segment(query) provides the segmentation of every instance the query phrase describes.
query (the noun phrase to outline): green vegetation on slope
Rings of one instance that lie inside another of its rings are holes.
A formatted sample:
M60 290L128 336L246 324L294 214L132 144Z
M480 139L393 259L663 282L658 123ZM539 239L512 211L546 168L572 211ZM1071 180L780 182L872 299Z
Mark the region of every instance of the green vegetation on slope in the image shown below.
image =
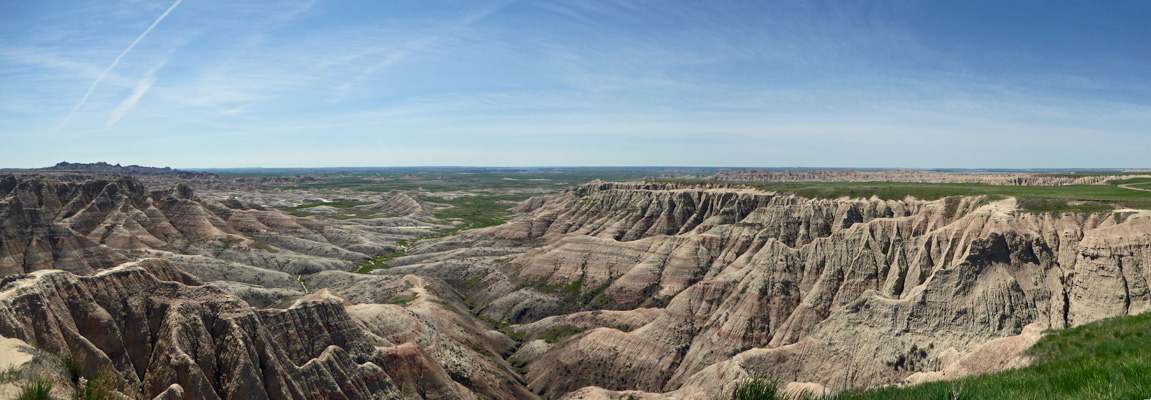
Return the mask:
M434 202L451 205L454 207L435 210L435 217L442 219L459 219L462 224L450 229L451 234L464 230L474 229L503 224L513 214L509 209L518 203L529 198L529 195L498 195L494 196L470 196L460 197L450 200L438 200Z
M1000 399L1040 400L1063 399L1146 399L1151 397L1151 313L1137 316L1113 318L1075 328L1051 332L1028 351L1036 363L1029 367L946 382L936 382L906 387L889 387L845 392L820 398L827 400L940 400L963 399L967 400ZM771 397L737 397L741 398L775 399Z
M435 217L442 219L456 221L457 225L453 227L436 230L434 234L399 242L401 250L377 257L360 264L352 271L359 273L368 273L373 270L390 268L387 264L388 260L404 256L416 241L446 237L457 234L464 230L475 229L504 224L513 213L509 210L516 204L531 197L527 195L497 195L495 196L466 196L448 200L436 200L437 203L452 205L454 207L435 210Z
M29 383L21 387L16 399L17 400L48 400L52 399L51 392L53 385L52 381L40 380L29 382Z
M391 267L387 263L387 261L405 255L408 248L409 249L412 241L401 241L397 243L402 247L399 251L392 252L384 255L374 257L370 260L360 263L352 272L359 273L368 273L373 270L378 269L386 269Z
M719 396L716 400L725 400L729 398L733 400L782 400L787 398L778 394L780 388L778 381L760 377L745 380L739 383L733 392L730 397Z
M369 205L374 203L368 202L339 201L334 201L332 202L316 203L300 205L293 208L299 210L321 206L328 206L345 209L361 205Z
M538 339L542 339L549 343L556 343L584 331L584 329L578 328L571 325L561 325L561 326L550 329L542 333L538 337Z
M352 207L363 205L369 205L374 203L368 202L335 201L337 202L312 203L300 205L293 207L282 208L282 210L293 216L302 217L307 217L315 215L320 215L337 220L358 219L363 219L383 217L388 215L377 211L369 210L360 210ZM341 210L338 214L326 214L313 212L311 209L322 206L327 206L337 208Z

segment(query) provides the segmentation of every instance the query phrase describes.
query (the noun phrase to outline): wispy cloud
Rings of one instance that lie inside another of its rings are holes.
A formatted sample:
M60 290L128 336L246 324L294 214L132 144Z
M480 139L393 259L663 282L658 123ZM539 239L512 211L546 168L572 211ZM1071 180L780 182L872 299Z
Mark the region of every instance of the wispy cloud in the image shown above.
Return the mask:
M155 73L163 64L161 63L147 72L143 78L137 83L130 96L124 100L111 112L107 125L110 129L112 127L126 115L138 104L140 100L151 88L155 82Z
M433 33L412 39L404 43L398 48L388 52L389 47L374 47L353 52L349 55L337 58L338 61L346 62L381 53L385 53L374 62L367 66L354 78L346 81L334 88L338 95L333 101L337 101L350 90L381 70L400 62L420 52L441 42L469 34L475 34L475 32L469 32L469 28L499 11L512 5L515 1L506 1L492 7L488 7L469 14L458 20L445 25Z
M20 154L69 147L49 158L19 154L27 163L57 162L60 156L125 155L117 144L128 139L149 150L124 157L153 157L163 163L225 166L258 153L265 165L401 163L610 163L614 162L767 165L807 164L932 166L1055 165L1096 157L1096 164L1141 165L1151 113L1147 99L1151 81L1142 73L1149 57L1127 45L1114 45L1124 52L1096 61L1124 74L1096 73L1093 64L1022 69L1012 60L979 62L973 54L988 46L921 21L936 7L926 3L864 5L799 2L682 2L671 8L662 2L613 0L546 0L502 4L449 0L445 3L293 0L199 0L185 5L177 0L67 0L69 8L28 2L35 13L0 13L0 142ZM394 154L397 146L410 150L410 161L377 158L382 149ZM1112 38L1087 32L1094 43L1119 43ZM239 141L225 149L210 145L218 140ZM564 153L578 143L590 143L586 149Z
M184 0L177 0L162 14L142 33L124 50L116 57L111 65L96 79L82 98L56 127L56 131L63 127L67 122L87 101L96 88L119 63L124 56L128 53L142 40Z

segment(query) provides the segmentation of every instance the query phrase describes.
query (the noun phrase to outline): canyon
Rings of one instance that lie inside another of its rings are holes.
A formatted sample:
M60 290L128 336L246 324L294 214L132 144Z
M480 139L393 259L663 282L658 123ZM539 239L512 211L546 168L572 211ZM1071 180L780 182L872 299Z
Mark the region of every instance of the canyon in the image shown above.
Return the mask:
M71 179L35 174L0 177L0 331L5 345L35 357L20 365L60 383L70 380L59 366L67 359L80 365L86 378L100 371L112 377L117 391L131 398L285 398L712 399L749 377L772 376L794 387L829 391L956 378L1030 364L1025 350L1046 332L1151 310L1151 210L1034 213L1021 209L1016 198L976 195L934 199L861 197L811 198L717 182L592 182L548 190L509 206L514 213L506 223L471 230L436 214L454 207L424 191L342 192L316 207L296 208L318 193L263 186L254 178L164 177L99 176ZM371 218L337 217L345 210L376 212ZM384 264L366 274L349 272L371 262ZM319 209L340 200L355 206ZM286 212L313 209L308 217ZM451 196L476 196L458 189Z

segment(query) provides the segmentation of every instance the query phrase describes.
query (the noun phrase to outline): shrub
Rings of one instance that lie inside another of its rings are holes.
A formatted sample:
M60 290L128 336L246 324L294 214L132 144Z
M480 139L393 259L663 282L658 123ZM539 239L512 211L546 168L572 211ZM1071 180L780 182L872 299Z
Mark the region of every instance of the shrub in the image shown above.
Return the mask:
M28 383L22 387L16 400L50 400L51 398L50 393L53 386L52 382L44 380L38 380Z
M540 334L538 338L542 339L549 343L556 343L576 334L583 332L583 329L575 327L571 325L563 325L548 330Z
M86 381L84 385L77 385L74 390L73 395L73 400L109 400L114 399L113 395L114 389L112 380L102 373L97 373L94 377Z
M764 377L755 377L743 381L738 384L732 393L731 400L776 400L781 398L778 394L779 385L778 381Z
M66 373L73 385L78 385L79 379L82 375L82 367L74 358L70 357L66 357L61 360Z

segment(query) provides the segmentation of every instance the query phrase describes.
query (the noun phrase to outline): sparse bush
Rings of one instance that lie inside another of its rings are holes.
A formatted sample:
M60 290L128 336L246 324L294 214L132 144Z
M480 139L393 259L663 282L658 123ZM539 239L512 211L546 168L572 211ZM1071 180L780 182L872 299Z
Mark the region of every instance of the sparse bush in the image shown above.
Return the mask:
M94 377L88 380L82 385L77 385L74 390L73 395L73 400L109 400L113 399L114 385L111 379L102 373L96 373Z
M730 398L732 400L782 400L778 393L779 389L779 381L761 376L747 379L739 383L734 390Z
M507 359L509 366L511 366L514 371L522 377L526 378L528 371L527 366L527 362L520 359L513 355Z
M944 206L943 216L949 218L958 216L957 214L958 208L963 198L957 197L945 197L944 200Z
M408 306L410 302L418 298L418 293L409 293L411 294L394 296L390 297L383 302L386 304L395 304L404 307Z
M571 325L564 325L550 329L540 334L538 338L544 340L549 343L556 343L576 334L583 332L583 329L575 327Z
M634 328L631 326L627 324L615 324L617 325L612 325L607 327L614 329L624 332L631 332Z
M61 361L68 377L71 383L75 385L79 383L79 379L82 375L82 367L74 358L70 357L64 357Z
M23 373L21 369L15 366L10 366L9 368L0 373L0 383L14 382L21 379Z
M50 400L51 398L50 394L53 384L51 381L43 380L36 380L25 385L21 388L16 400Z

